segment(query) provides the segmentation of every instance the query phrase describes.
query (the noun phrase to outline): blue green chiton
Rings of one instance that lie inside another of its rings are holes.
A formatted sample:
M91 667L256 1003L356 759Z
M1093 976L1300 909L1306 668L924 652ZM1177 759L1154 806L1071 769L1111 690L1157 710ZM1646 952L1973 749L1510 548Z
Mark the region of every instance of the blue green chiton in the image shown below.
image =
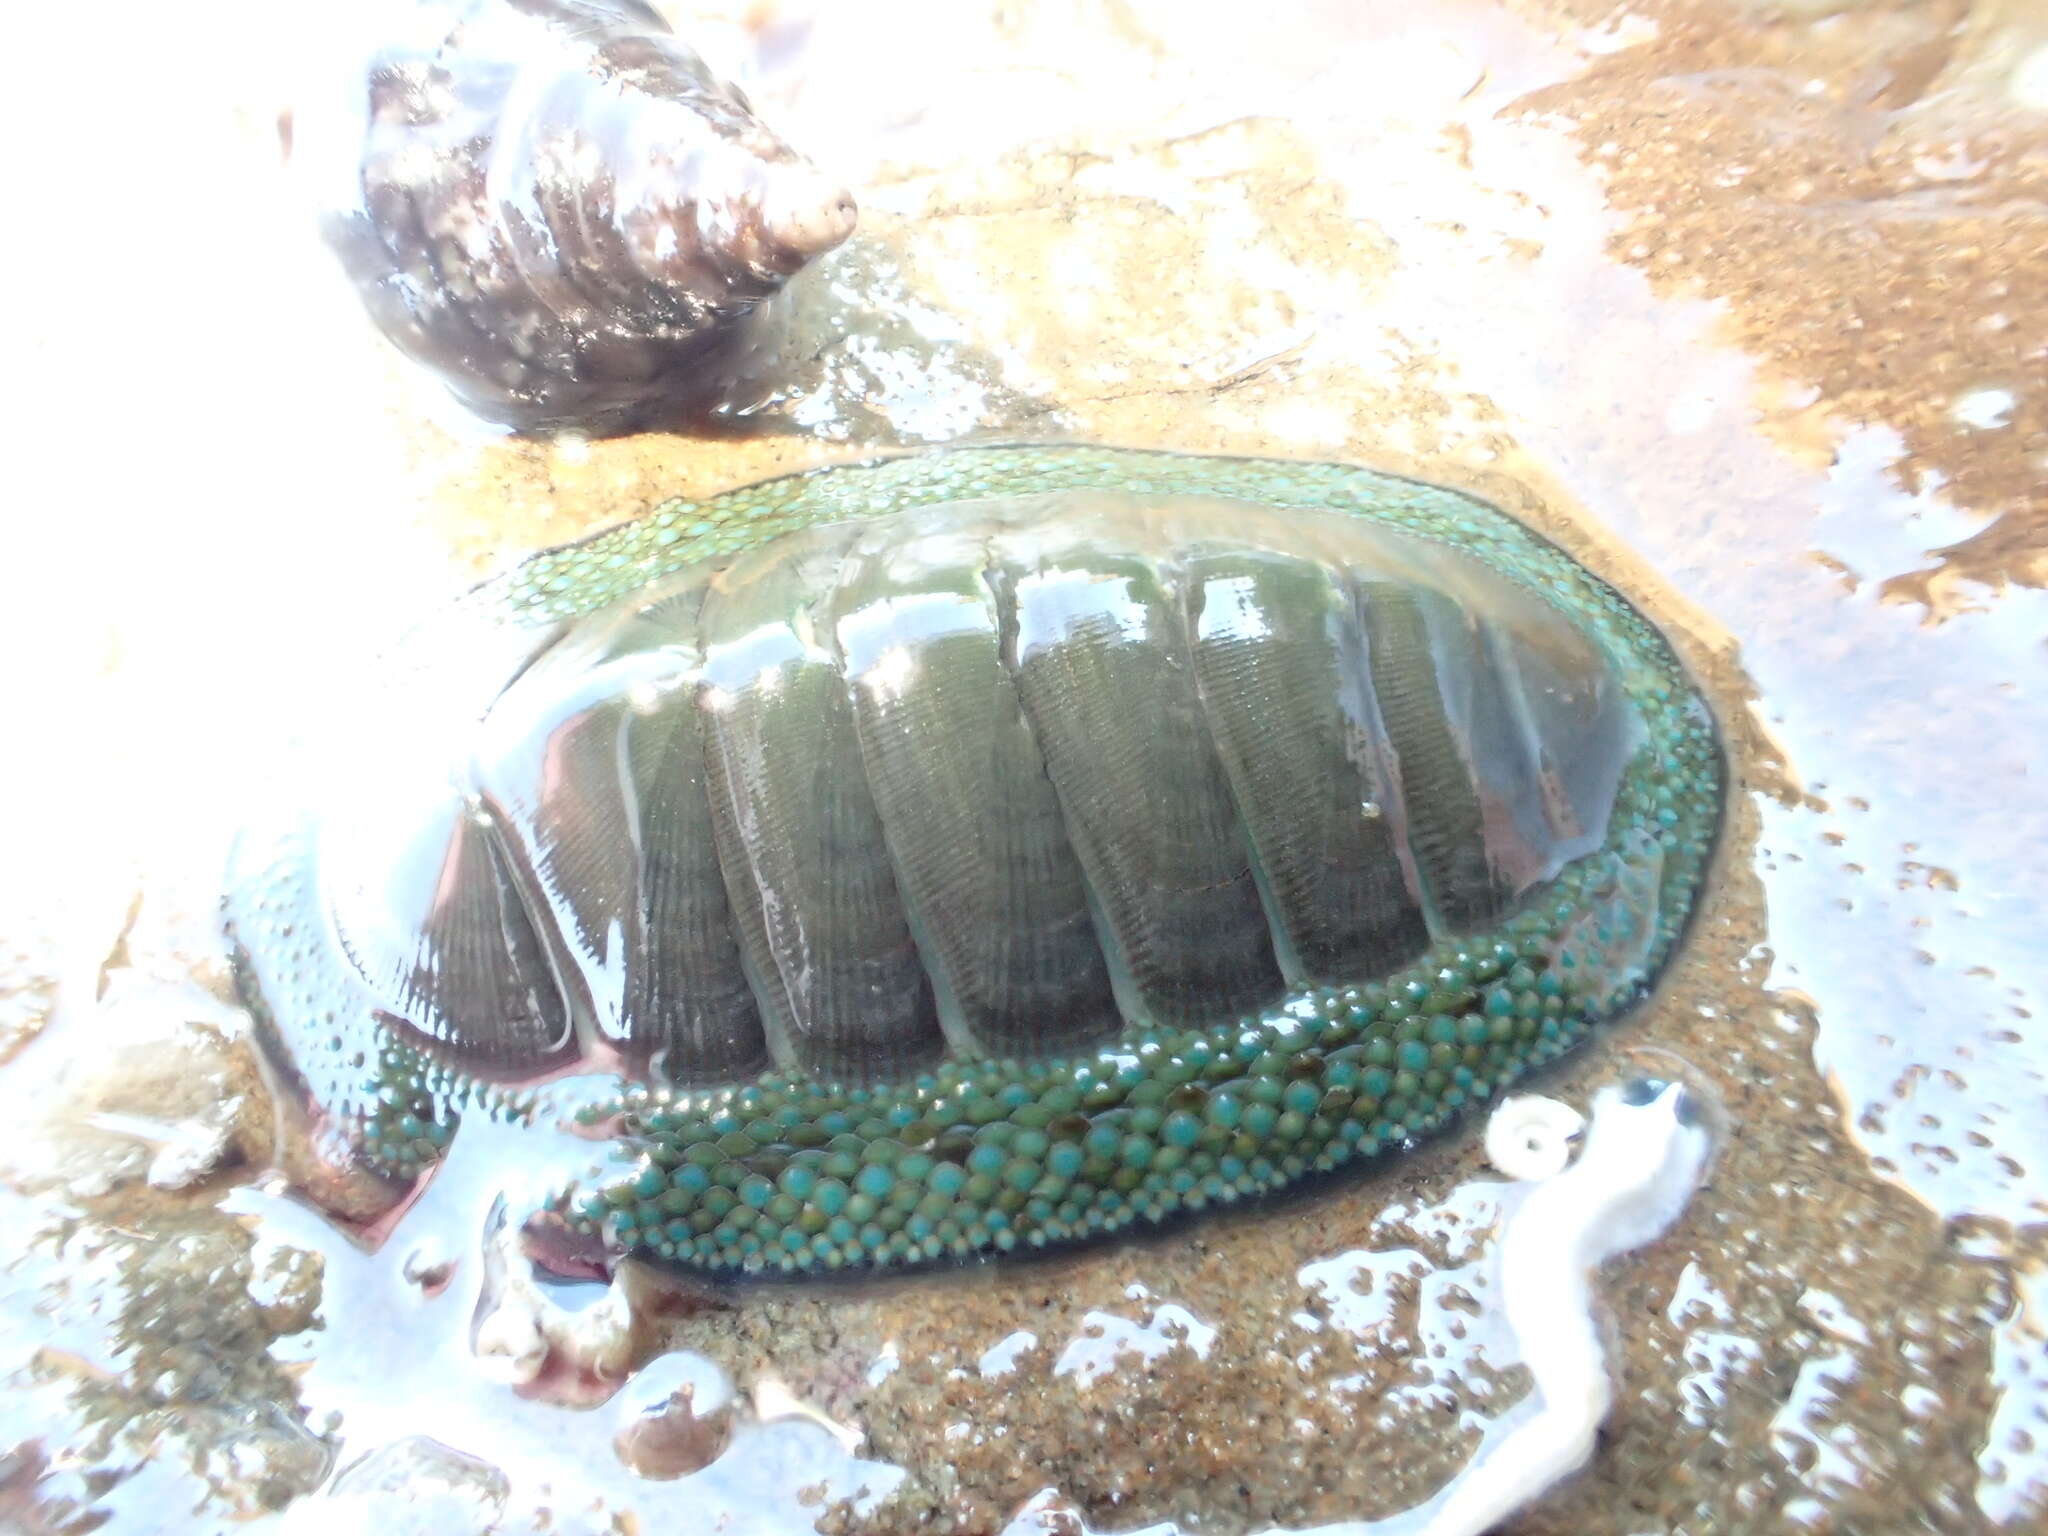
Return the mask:
M1662 636L1612 589L1496 508L1462 493L1348 466L1059 446L959 449L794 475L655 514L528 561L424 635L377 697L391 725L286 836L251 843L225 904L243 993L345 1147L383 1172L406 1177L438 1157L465 1108L535 1115L561 1080L609 1082L581 1114L614 1138L615 1168L579 1193L572 1219L626 1251L717 1274L863 1271L1062 1244L1232 1203L1393 1152L1449 1123L1637 1001L1673 950L1697 897L1721 815L1723 768L1711 715Z

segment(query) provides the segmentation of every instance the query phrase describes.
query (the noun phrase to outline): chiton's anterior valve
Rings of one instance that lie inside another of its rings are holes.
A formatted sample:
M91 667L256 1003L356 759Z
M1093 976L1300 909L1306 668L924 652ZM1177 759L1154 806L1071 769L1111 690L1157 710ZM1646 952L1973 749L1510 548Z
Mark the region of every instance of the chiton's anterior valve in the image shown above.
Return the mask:
M718 1273L871 1269L1064 1243L1229 1203L1397 1150L1486 1100L1636 1001L1671 953L1697 897L1721 812L1723 769L1711 717L1663 639L1617 593L1493 507L1460 493L1344 466L1033 446L957 450L794 476L682 506L531 560L412 645L405 675L377 685L378 721L300 826L248 844L227 907L245 993L330 1126L376 1168L403 1178L435 1158L464 1109L542 1117L573 1101L614 1136L618 1166L585 1186L573 1218L622 1250Z
M291 119L292 156L316 206L321 229L383 333L485 419L516 428L615 427L694 393L741 321L809 261L845 240L855 220L853 199L762 124L739 89L716 78L642 0L374 0L340 10L342 41L322 53Z

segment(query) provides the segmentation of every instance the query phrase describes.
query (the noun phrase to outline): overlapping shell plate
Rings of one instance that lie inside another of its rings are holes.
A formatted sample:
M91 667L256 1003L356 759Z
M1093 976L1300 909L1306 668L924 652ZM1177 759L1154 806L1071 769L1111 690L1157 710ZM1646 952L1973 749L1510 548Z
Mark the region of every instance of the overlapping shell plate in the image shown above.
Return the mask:
M1342 466L1046 447L959 450L796 476L678 507L531 561L438 628L405 686L379 686L384 725L303 827L255 858L228 900L246 990L332 1120L380 1166L403 1174L437 1154L465 1103L526 1113L547 1078L616 1071L624 1091L585 1116L617 1134L618 1167L586 1191L576 1218L626 1249L713 1271L801 1273L921 1262L1061 1243L1239 1200L1409 1145L1636 1001L1670 953L1695 899L1721 813L1722 767L1710 717L1663 639L1612 590L1494 508L1458 493Z

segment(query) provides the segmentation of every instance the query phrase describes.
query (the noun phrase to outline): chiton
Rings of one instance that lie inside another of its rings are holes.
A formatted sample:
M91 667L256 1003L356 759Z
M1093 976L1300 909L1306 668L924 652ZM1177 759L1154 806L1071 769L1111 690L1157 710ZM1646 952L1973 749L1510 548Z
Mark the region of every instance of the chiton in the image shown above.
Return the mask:
M584 1118L613 1132L620 1167L582 1190L574 1219L626 1250L717 1273L863 1270L1058 1244L1232 1203L1412 1145L1638 1001L1672 952L1696 900L1722 812L1723 769L1712 717L1664 638L1614 590L1496 508L1463 493L1347 466L1058 446L960 449L801 474L682 505L530 560L427 630L374 692L384 725L301 825L246 858L226 903L244 993L337 1131L376 1167L405 1176L439 1154L464 1107L544 1114L543 1084L611 1075Z

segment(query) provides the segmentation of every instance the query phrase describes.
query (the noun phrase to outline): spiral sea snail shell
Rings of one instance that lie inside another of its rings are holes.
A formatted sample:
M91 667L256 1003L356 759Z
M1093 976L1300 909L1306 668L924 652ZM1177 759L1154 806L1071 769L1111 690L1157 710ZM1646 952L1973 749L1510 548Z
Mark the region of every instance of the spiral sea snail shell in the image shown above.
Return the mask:
M641 0L399 0L347 18L349 44L323 59L289 117L291 155L323 233L378 328L410 358L434 371L477 416L516 429L618 429L690 392L739 323L809 261L843 241L855 225L854 200L762 124L739 89L718 79Z

